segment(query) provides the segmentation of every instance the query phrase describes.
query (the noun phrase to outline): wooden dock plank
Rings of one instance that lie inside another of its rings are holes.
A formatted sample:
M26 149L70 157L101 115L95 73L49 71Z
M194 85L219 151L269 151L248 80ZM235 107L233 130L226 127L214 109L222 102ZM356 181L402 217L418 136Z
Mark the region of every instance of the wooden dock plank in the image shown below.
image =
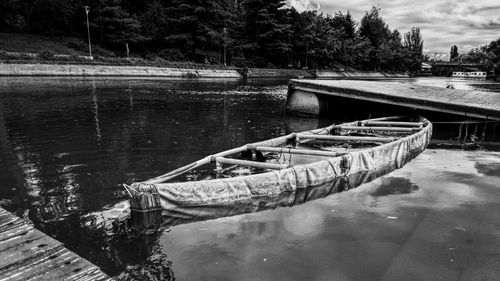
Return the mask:
M65 248L63 244L39 231L23 220L1 208L0 210L0 281L7 280L72 280L76 281L91 280L113 280L104 273L97 267L88 261Z
M318 95L327 95L360 100L384 104L387 104L453 114L487 119L500 120L500 96L496 92L468 91L455 89L451 89L407 83L384 81L333 80L291 80L289 87L287 105L287 109L291 111L298 111L302 110L299 98L298 104L290 103L295 92L308 93L312 93ZM307 99L301 99L307 102Z

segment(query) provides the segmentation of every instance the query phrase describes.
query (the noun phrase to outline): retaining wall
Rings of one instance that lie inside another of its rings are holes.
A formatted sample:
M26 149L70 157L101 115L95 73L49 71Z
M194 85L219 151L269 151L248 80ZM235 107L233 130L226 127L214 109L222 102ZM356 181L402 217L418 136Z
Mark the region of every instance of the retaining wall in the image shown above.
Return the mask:
M132 76L157 77L214 78L242 78L237 70L227 69L187 69L160 67L132 66L116 66L94 65L77 65L73 64L69 65L61 64L0 64L0 76Z
M296 69L269 69L251 68L246 69L241 69L240 71L243 76L247 78L314 78L313 74L306 70Z
M315 72L315 77L318 79L332 79L353 78L357 79L364 78L380 79L387 78L409 78L409 74L397 74L389 73L373 72L351 71L323 71L319 70Z

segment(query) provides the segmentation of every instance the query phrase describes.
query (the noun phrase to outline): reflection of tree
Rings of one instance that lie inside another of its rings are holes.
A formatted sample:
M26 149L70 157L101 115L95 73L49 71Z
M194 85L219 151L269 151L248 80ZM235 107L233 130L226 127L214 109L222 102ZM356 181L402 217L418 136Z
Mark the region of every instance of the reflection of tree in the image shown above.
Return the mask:
M176 168L178 164L194 160L207 153L219 151L266 137L284 134L284 126L280 117L259 118L263 112L255 113L253 107L242 104L262 104L264 113L281 109L281 103L270 100L268 96L260 93L263 85L254 85L253 89L240 88L238 82L216 83L212 80L191 82L168 81L156 82L137 80L124 84L122 80L96 79L59 79L35 78L31 80L10 78L8 93L0 98L0 167L4 172L0 174L0 195L10 199L11 210L18 208L21 213L29 207L31 218L37 227L64 243L72 250L102 267L107 273L117 275L131 265L127 271L131 278L141 272L141 268L160 267L162 274L168 273L166 258L161 252L155 234L141 234L137 231L128 229L130 222L122 222L124 229L116 225L105 229L95 223L94 228L88 227L89 219L80 221L80 216L120 200L123 196L119 183L152 177L163 171ZM186 154L185 149L189 149L192 153Z
M120 280L149 280L153 281L158 280L176 280L171 269L171 261L168 261L165 254L160 253L153 255L144 262L140 264L135 266L129 267L121 274L115 279Z
M0 173L1 186L3 187L0 191L0 195L6 198L11 197L9 193L13 192L13 191L17 193L17 197L11 196L19 200L1 200L0 204L12 210L17 207L20 211L24 211L28 196L26 189L26 184L21 166L19 165L17 157L12 150L12 146L10 142L5 120L3 104L0 101L0 160L0 168L6 170L10 175L10 177L3 178ZM5 190L7 188L10 190Z
M160 244L159 240L165 228L152 228L146 229L135 226L129 218L105 222L101 220L96 216L71 216L62 221L53 221L45 224L43 230L51 233L54 238L64 241L71 249L100 267L108 274L112 276L118 275L118 280L174 280L174 275L171 267L172 262L168 260L167 256Z

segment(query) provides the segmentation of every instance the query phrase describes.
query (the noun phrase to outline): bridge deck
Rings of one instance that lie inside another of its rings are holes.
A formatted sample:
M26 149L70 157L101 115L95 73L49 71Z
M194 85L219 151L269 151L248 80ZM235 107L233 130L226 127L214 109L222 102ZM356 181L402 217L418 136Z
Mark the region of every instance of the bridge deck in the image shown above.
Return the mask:
M37 230L23 220L0 208L0 280L98 280L113 280L91 263L65 248L63 244Z
M289 87L287 106L288 109L294 111L294 107L300 107L300 105L294 104L294 101L290 102L292 96L295 91L348 98L420 109L488 119L500 120L500 94L491 92L469 91L441 88L400 82L341 80L291 80Z

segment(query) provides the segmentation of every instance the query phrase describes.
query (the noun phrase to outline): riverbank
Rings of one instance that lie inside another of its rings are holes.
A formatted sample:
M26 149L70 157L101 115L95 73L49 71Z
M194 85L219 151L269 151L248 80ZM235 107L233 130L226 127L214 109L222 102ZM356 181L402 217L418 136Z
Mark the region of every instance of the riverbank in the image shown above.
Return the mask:
M0 76L96 76L151 77L195 78L300 78L333 79L366 78L373 79L396 78L408 78L408 74L391 74L376 72L350 71L334 71L312 70L288 69L269 69L247 68L243 69L197 68L187 68L143 66L108 65L86 64L37 63L0 63Z
M82 64L0 64L0 76L126 76L149 77L168 77L191 78L243 78L236 69L197 69L161 67L135 66L90 65Z

